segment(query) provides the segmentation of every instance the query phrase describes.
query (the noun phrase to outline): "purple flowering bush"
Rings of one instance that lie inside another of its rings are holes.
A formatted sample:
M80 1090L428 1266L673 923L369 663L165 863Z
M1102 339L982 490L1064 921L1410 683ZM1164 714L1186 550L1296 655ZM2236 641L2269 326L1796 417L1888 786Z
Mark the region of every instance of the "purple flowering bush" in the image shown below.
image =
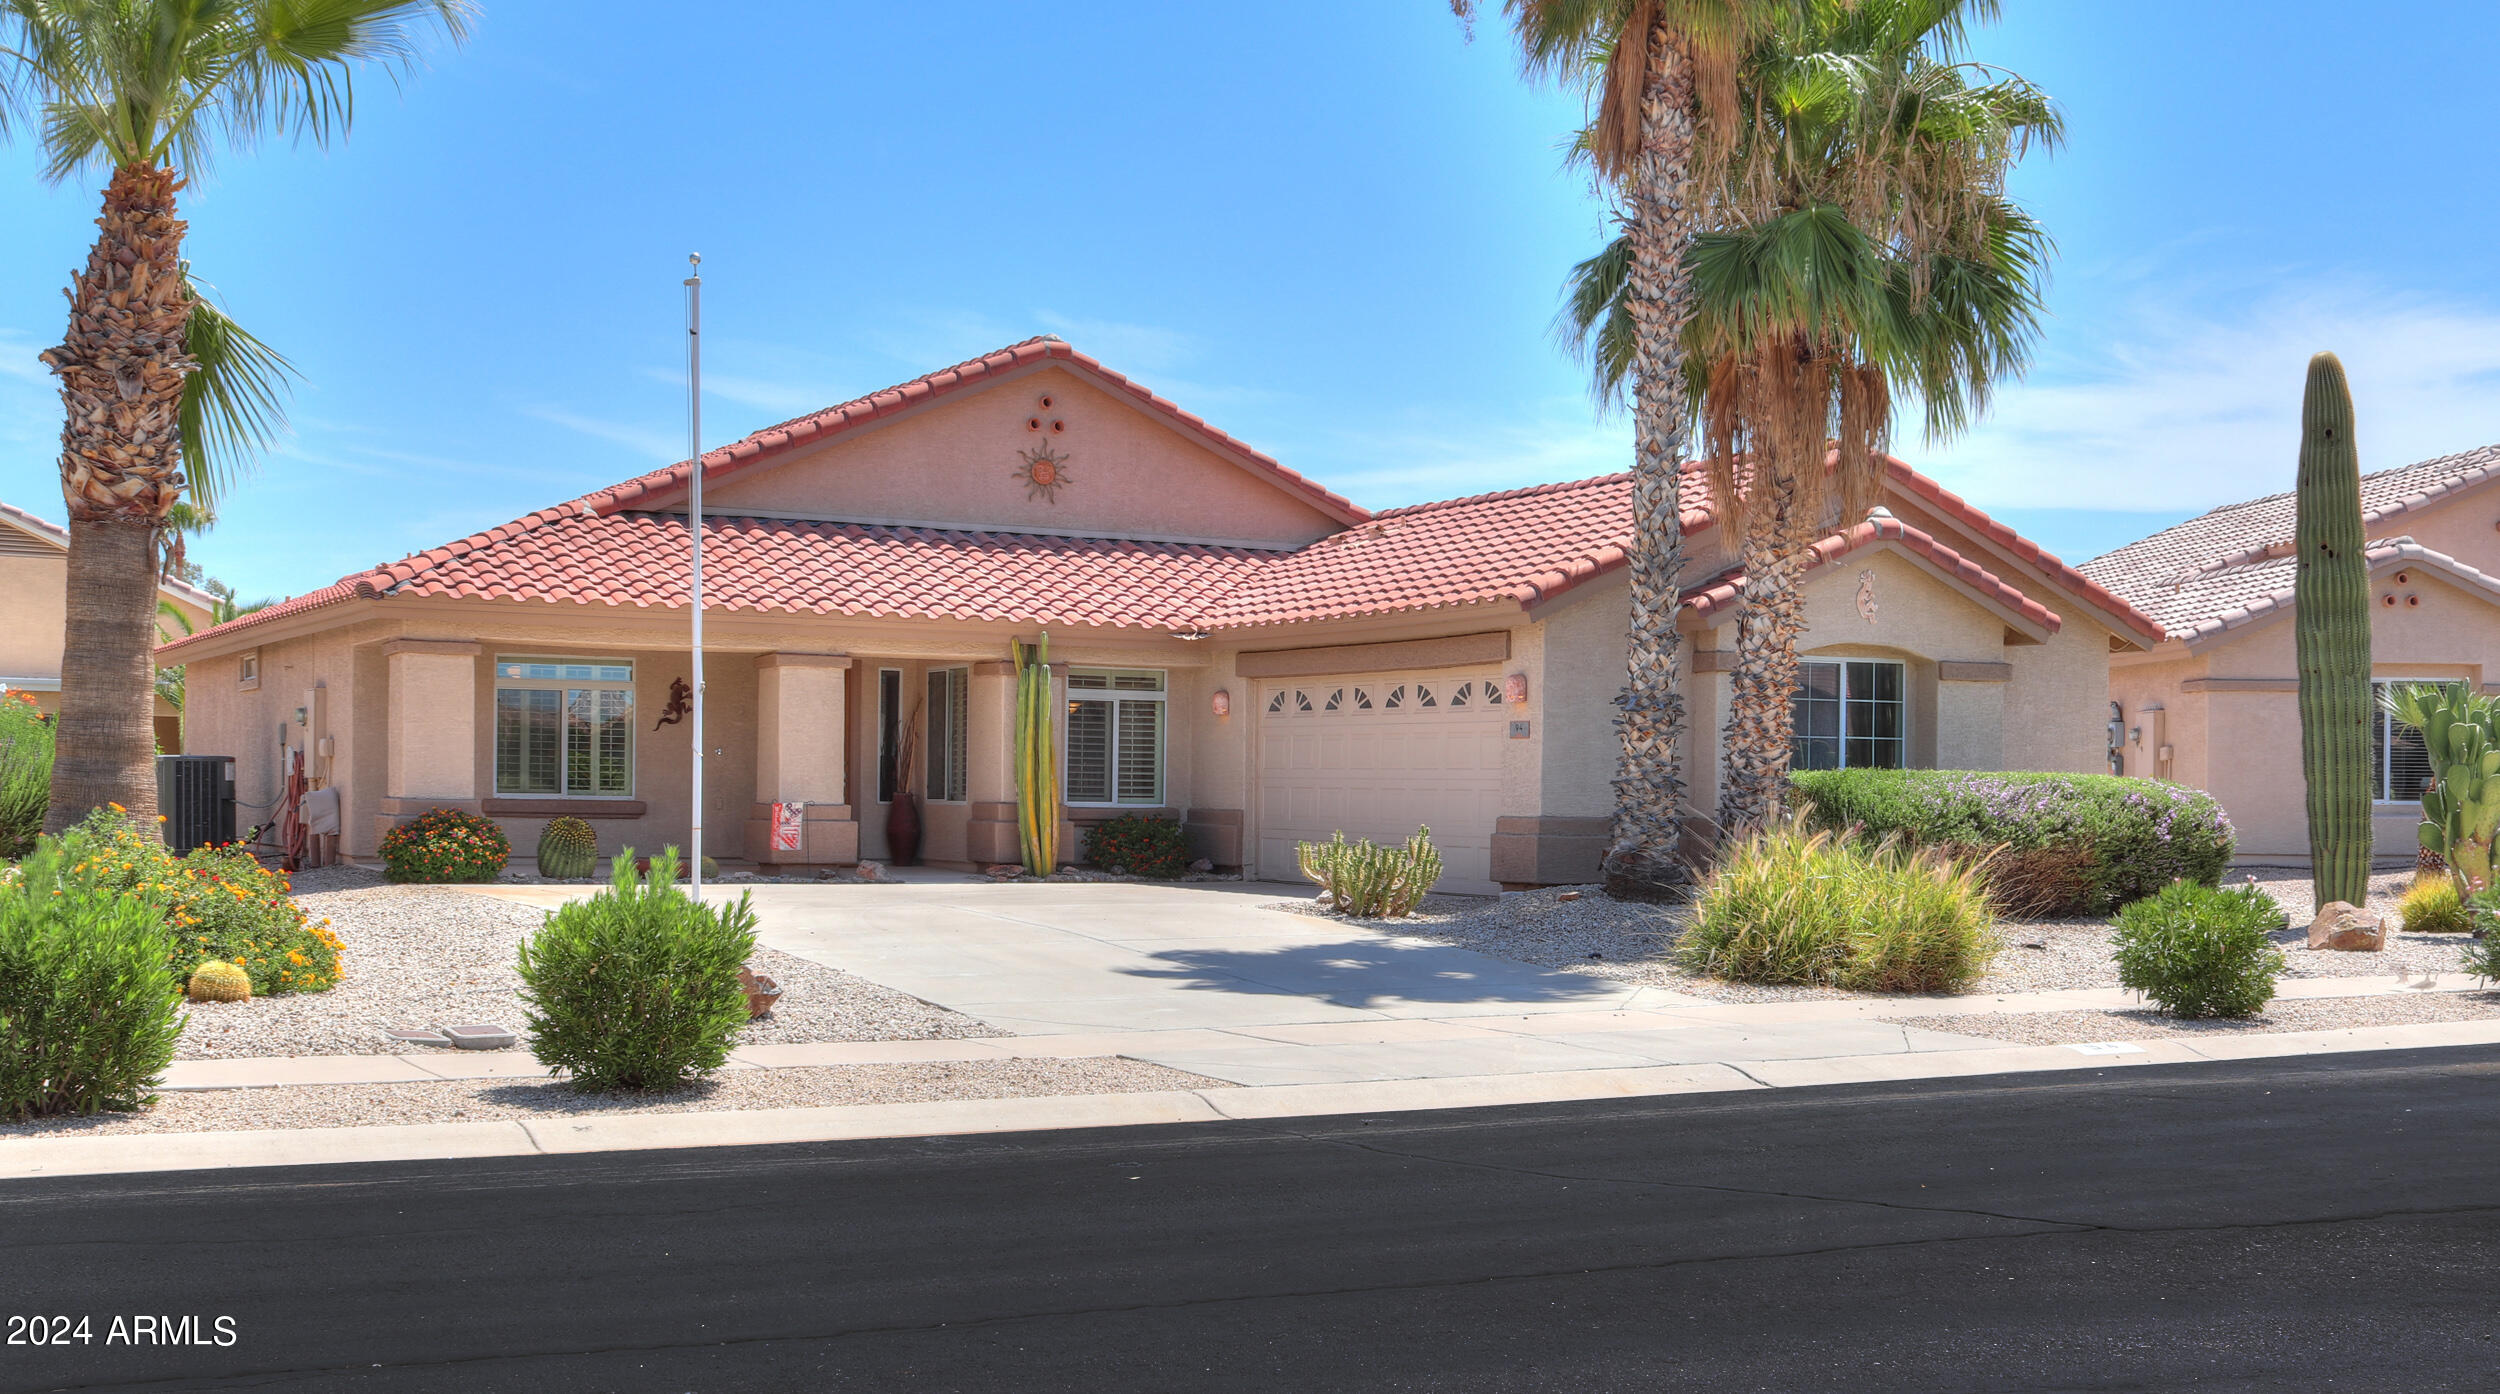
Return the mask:
M2215 887L2231 863L2236 836L2222 805L2204 792L2160 781L2090 774L1854 769L1800 772L1791 777L1799 800L1811 806L1814 826L1836 829L1858 827L1877 837L1890 835L1967 860L1985 859L1993 898L2007 912L2054 917L2105 915L2179 880Z

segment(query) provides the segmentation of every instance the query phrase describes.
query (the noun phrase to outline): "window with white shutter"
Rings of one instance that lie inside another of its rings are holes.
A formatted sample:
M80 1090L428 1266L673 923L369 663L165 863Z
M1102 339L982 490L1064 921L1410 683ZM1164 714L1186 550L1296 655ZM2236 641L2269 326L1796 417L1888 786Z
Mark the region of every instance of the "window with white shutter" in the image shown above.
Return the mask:
M932 801L959 802L967 799L969 750L969 668L932 669L927 675L926 730L926 797Z
M1166 673L1153 670L1071 669L1067 681L1068 696L1064 746L1065 800L1071 805L1161 805L1164 799L1163 776L1167 697Z

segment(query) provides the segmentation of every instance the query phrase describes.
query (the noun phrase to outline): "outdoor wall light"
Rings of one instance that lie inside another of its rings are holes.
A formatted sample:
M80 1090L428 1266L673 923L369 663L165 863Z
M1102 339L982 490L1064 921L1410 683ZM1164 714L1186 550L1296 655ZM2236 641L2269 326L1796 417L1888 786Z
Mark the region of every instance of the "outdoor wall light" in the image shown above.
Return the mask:
M1508 702L1515 705L1524 703L1528 700L1529 690L1528 677L1523 673L1514 673L1507 676L1505 683L1505 695Z
M1228 690L1218 689L1212 695L1211 704L1213 715L1219 718L1229 717L1231 707L1231 698Z

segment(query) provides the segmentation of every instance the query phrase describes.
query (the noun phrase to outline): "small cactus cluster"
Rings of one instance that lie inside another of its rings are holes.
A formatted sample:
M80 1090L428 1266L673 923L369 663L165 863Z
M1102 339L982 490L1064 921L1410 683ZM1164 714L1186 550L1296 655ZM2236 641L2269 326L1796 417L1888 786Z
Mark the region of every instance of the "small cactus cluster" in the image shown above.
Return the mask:
M598 855L596 834L588 822L576 816L564 815L550 820L545 826L537 847L536 864L540 875L560 879L578 879L590 876L595 868Z
M2431 768L2439 772L2438 780L2424 791L2418 841L2423 850L2434 855L2467 895L2492 887L2500 859L2500 701L2457 684L2424 683L2394 687L2385 698L2386 709L2396 720L2420 730Z
M251 982L246 969L236 963L220 960L206 960L196 968L189 979L187 994L192 1001L215 1002L249 1001L252 996Z
M1301 873L1319 886L1335 912L1358 918L1403 918L1411 912L1441 875L1442 862L1425 826L1401 845L1383 846L1362 838L1350 843L1340 831L1327 843L1300 843L1297 850Z

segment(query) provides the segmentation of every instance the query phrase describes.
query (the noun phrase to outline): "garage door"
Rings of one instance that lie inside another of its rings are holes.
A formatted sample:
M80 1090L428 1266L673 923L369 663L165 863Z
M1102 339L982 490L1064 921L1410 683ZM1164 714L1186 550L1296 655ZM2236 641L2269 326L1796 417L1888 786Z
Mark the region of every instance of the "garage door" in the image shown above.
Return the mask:
M1507 719L1498 675L1451 672L1291 680L1260 689L1258 858L1261 875L1278 880L1299 880L1295 846L1302 841L1324 841L1337 831L1379 842L1401 841L1428 824L1445 863L1439 890L1490 894L1490 838L1497 817Z

